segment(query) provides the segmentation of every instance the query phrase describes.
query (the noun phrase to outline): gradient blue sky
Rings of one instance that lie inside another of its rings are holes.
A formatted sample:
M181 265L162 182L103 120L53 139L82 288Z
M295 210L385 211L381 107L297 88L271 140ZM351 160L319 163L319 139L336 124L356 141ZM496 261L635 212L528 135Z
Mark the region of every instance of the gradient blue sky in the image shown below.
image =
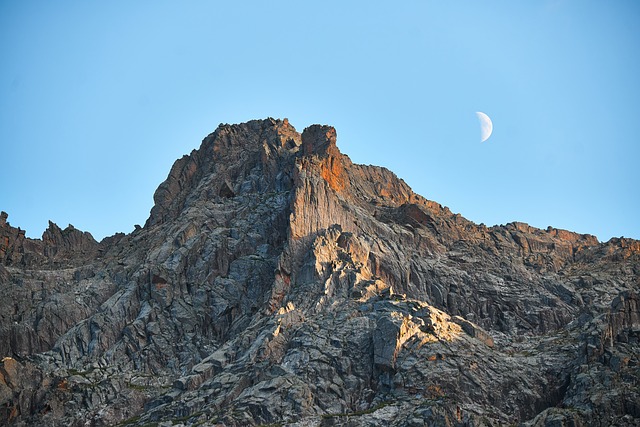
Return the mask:
M0 210L8 211L10 224L27 230L27 236L39 237L50 219L64 227L69 223L100 238L144 224L153 203L153 193L176 159L190 152L220 123L236 123L266 117L288 118L299 131L314 123L330 124L337 128L339 148L355 162L387 166L419 193L476 222L491 225L519 220L541 228L551 226L595 235L603 242L614 236L640 237L640 170L640 1L417 1L395 2L357 1L290 2L140 1L0 1ZM494 133L488 141L481 144L476 111L486 112L494 122Z

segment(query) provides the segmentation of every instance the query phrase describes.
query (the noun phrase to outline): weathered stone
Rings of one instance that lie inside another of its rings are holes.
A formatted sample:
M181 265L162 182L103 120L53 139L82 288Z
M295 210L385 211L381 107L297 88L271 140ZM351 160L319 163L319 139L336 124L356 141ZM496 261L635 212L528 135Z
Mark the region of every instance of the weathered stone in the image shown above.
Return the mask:
M468 335L477 339L485 344L490 347L494 347L494 341L490 334L478 326L467 320L459 316L453 316L452 321L460 325L465 333L469 334Z
M31 425L244 425L277 424L302 426L513 425L638 425L640 410L637 386L640 366L640 242L622 238L599 244L595 237L552 228L543 231L519 222L493 227L479 226L416 194L400 179L384 168L354 164L337 149L335 128L313 124L300 135L287 120L266 119L235 125L220 125L197 149L177 161L154 195L155 204L144 227L95 242L90 234L52 224L41 239L29 239L0 213L0 357L9 356L0 365L0 424Z

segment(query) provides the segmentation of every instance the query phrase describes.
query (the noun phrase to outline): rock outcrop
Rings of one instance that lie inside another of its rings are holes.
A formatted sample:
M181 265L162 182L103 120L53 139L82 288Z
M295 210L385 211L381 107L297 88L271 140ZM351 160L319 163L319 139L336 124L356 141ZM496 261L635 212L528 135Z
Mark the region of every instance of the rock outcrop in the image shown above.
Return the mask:
M41 239L30 239L0 216L0 345L0 422L9 425L145 425L438 426L475 426L640 425L640 241L616 238L601 244L595 237L552 228L542 230L520 223L489 227L478 225L413 192L406 183L384 168L354 164L337 149L335 128L313 124L300 135L287 120L268 119L221 126L203 140L200 148L178 160L154 195L155 204L144 227L98 241L71 226L63 230L51 223Z

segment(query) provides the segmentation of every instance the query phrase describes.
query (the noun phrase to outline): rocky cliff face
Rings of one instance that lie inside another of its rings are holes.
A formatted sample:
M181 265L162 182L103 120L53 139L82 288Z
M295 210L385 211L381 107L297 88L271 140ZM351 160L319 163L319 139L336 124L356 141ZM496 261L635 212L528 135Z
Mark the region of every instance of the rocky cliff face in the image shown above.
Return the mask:
M237 125L223 125L204 139L199 149L177 161L154 195L155 205L144 227L97 242L87 233L50 224L41 241L25 238L24 232L9 225L5 213L0 219L0 356L5 356L0 365L0 423L12 425L161 425L423 426L487 426L520 424L529 426L640 425L640 242L622 238L600 244L594 237L551 228L542 231L519 222L490 228L475 224L418 195L387 169L353 164L336 146L336 130L315 124L300 134L286 121L268 119Z

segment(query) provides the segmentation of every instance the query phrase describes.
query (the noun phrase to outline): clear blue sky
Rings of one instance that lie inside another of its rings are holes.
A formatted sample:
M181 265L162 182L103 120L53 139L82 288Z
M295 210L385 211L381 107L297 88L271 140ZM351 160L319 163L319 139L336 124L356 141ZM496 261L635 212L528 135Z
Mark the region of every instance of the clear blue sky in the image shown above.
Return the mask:
M491 225L520 220L541 228L552 226L595 235L603 242L614 236L640 237L640 1L623 1L361 1L285 2L147 1L0 1L0 210L8 211L10 224L27 230L27 236L39 237L50 219L64 227L70 223L99 239L145 222L153 202L152 195L176 159L194 149L220 123L236 123L263 117L288 118L299 131L316 122L337 127L339 148L355 162L387 166L420 194L476 222ZM493 136L481 145L476 111L486 112L494 122Z

